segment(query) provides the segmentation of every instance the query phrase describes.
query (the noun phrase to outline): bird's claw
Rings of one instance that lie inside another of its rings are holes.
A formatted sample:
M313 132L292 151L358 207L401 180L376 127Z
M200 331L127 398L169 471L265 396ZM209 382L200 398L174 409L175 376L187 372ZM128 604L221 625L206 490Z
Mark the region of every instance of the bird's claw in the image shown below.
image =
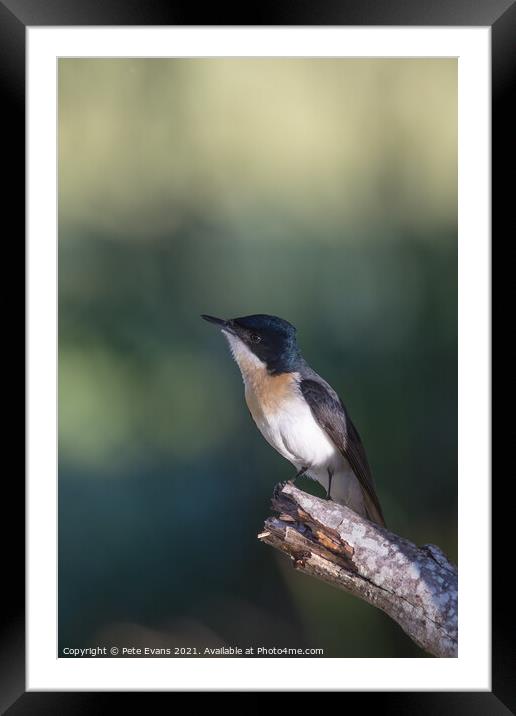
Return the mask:
M293 484L293 480L285 480L276 484L274 488L274 495L275 497L279 496L285 487L289 484Z

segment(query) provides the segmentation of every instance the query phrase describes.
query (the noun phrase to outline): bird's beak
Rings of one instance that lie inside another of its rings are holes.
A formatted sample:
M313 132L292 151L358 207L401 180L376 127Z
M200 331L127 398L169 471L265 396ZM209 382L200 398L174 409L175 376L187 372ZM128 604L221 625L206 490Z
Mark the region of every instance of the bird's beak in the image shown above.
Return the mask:
M231 321L226 320L215 317L208 315L202 314L200 317L207 321L213 323L221 328L221 329L231 331Z

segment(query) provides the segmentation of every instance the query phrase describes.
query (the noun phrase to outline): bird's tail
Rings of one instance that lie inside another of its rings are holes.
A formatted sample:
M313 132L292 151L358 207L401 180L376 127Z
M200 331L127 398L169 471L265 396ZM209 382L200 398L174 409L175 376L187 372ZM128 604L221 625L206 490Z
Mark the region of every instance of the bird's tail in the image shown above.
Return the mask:
M386 526L385 520L378 499L374 502L368 494L364 492L365 517L373 522L378 524L383 527L387 527Z
M382 510L374 488L371 488L371 494L362 488L355 475L350 471L343 473L337 473L333 479L331 492L331 496L334 501L346 506L353 510L367 519L378 524L384 528L386 525Z

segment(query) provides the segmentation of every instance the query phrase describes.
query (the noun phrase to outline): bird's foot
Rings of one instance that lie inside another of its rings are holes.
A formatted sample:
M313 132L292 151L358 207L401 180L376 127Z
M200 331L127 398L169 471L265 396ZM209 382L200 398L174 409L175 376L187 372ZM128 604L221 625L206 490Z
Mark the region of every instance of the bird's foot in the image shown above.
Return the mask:
M294 485L296 480L307 472L309 468L302 466L298 471L293 478L277 483L274 489L274 495L277 495L282 492L283 488L287 485Z
M304 475L305 475L309 468L306 466L302 466L295 475L289 482L292 484L294 484L296 480Z
M291 484L293 483L289 480L285 480L280 482L276 484L273 491L273 495L274 497L278 497L282 492L284 488L287 484Z

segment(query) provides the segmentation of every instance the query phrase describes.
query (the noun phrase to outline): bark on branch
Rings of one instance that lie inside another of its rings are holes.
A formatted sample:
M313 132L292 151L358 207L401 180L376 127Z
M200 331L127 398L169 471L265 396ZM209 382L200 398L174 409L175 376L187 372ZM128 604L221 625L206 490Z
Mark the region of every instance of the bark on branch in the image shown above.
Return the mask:
M457 570L438 547L431 545L417 546L393 533L370 522L344 506L312 496L288 483L275 490L272 501L273 509L280 514L268 518L258 539L289 555L297 569L351 593L386 612L423 649L438 657L457 657Z

